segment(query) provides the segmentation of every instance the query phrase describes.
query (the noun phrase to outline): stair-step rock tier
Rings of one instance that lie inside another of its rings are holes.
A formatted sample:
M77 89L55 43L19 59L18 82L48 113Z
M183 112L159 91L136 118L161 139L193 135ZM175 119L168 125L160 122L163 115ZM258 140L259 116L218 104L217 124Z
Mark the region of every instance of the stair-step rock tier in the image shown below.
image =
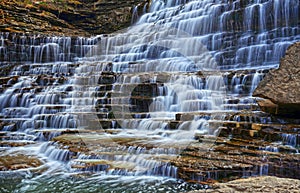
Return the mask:
M300 39L298 20L291 16L298 15L299 2L291 0L283 1L273 0L241 1L208 0L194 1L167 1L153 0L149 6L149 12L141 16L136 25L121 33L102 35L91 39L75 40L61 37L42 43L50 46L48 52L32 43L39 51L33 53L28 51L32 37L16 37L19 46L23 44L19 40L24 39L24 55L26 59L10 69L10 76L0 79L2 83L0 101L1 151L20 151L24 146L28 147L25 153L38 155L41 164L46 163L43 169L52 172L62 171L64 175L69 174L73 177L92 177L99 174L108 178L113 176L121 180L127 177L160 177L178 179L193 183L217 180L224 181L245 177L260 175L273 175L282 177L299 178L300 166L299 142L300 132L300 120L278 117L262 112L252 94L259 83L271 69L278 66L280 57L283 56L287 47ZM15 57L3 54L4 62L11 63ZM184 191L176 186L169 186L173 192ZM2 34L4 43L12 34ZM9 50L6 44L2 43L2 50ZM55 169L48 168L47 163L51 163ZM66 48L63 42L70 42ZM54 46L58 51L53 54ZM274 16L266 16L271 12Z

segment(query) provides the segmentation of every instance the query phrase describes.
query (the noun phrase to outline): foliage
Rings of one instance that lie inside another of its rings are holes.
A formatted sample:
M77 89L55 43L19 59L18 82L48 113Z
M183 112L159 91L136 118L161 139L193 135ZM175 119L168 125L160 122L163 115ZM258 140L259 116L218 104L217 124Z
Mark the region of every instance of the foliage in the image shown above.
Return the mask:
M24 4L28 5L26 4L32 4L33 3L32 0L24 0Z

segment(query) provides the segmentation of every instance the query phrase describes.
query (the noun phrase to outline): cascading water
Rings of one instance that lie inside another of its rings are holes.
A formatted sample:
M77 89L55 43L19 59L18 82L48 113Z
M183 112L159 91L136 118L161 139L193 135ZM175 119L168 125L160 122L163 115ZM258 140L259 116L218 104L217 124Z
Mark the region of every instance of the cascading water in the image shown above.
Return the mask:
M106 191L114 190L151 191L156 180L165 179L160 185L162 192L169 191L174 192L193 188L193 186L186 186L173 179L182 177L182 170L174 165L174 161L185 149L198 147L204 154L212 148L217 136L226 124L236 125L249 124L268 124L273 122L270 117L257 118L258 107L251 95L268 70L277 67L288 46L300 39L299 14L299 0L259 0L251 1L233 0L183 0L171 1L153 0L149 6L148 13L144 13L133 26L123 32L91 38L84 38L23 36L6 33L0 33L0 65L17 64L10 73L11 78L1 80L3 84L0 97L0 122L3 126L1 133L3 150L14 153L22 151L22 146L26 145L33 150L33 154L43 160L48 171L43 175L32 180L44 184L41 180L51 173L59 189L62 173L83 175L90 172L100 174L96 180L109 185L111 189L98 185L95 189ZM295 152L299 146L298 129L292 134L281 134L273 141L276 146L281 139L283 145L288 145ZM280 152L277 147L268 144L258 149L275 152ZM92 178L82 183L76 191L91 185L96 178ZM133 186L128 182L134 179L138 183L148 183L147 188ZM256 172L245 172L251 175L265 174L269 172L258 168ZM206 179L195 172L190 180ZM118 187L118 181L128 185L122 190ZM137 6L134 10L133 22L137 19ZM70 188L72 181L64 180L65 184ZM48 169L53 162L57 168ZM34 182L23 182L24 187ZM245 114L246 110L250 115Z

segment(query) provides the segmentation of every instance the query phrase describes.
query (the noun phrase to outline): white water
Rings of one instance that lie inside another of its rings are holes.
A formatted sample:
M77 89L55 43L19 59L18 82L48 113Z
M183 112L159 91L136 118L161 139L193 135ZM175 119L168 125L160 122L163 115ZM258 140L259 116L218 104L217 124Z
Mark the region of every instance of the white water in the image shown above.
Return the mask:
M72 39L68 37L23 37L19 39L12 34L2 33L0 40L0 55L3 63L20 61L26 64L15 67L11 74L20 76L16 83L12 83L0 96L1 121L13 123L9 126L5 126L4 131L16 130L38 138L34 140L49 140L67 130L85 131L89 129L100 132L105 126L103 122L97 122L98 118L110 122L110 128L122 130L114 134L95 133L95 138L108 139L113 144L118 144L118 138L141 138L135 141L137 149L149 145L150 149L146 151L132 151L123 146L122 153L112 145L111 149L98 149L104 152L115 152L114 156L105 156L100 153L99 157L77 155L77 160L89 160L93 159L134 164L133 170L119 169L109 170L106 175L160 176L177 177L176 168L153 158L153 154L170 158L175 157L186 147L194 142L195 135L216 135L220 125L209 123L225 119L224 112L237 112L250 109L253 104L252 93L265 74L265 69L271 69L278 66L280 59L289 45L300 39L299 17L299 0L265 0L228 2L224 0L196 0L187 2L183 0L171 1L153 0L149 12L142 15L137 23L127 30L110 35L101 35L97 37ZM63 162L68 166L77 161L71 160L68 150L58 148L59 145L45 142L38 154L43 153L48 159ZM5 39L11 39L17 47L22 47L20 55L13 55L5 43ZM106 164L86 169L88 171L100 172L108 169ZM283 141L289 145L296 146L294 138L286 134ZM170 128L170 121L183 121L175 128ZM67 172L83 172L69 167ZM199 113L208 113L202 118ZM82 136L83 143L89 141ZM135 99L143 95L145 99ZM176 116L181 115L180 119L176 120ZM49 135L42 132L50 131ZM110 114L114 117L109 119ZM23 140L20 135L18 139Z

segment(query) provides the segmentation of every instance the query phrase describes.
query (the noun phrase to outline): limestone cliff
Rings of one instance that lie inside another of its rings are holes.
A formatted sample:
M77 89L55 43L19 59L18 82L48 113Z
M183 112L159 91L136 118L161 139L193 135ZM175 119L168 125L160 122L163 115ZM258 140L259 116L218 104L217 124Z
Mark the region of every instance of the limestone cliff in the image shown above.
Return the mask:
M2 0L0 3L0 31L3 32L33 33L75 36L85 36L99 34L107 34L125 28L131 24L131 19L134 6L139 5L141 11L148 1L149 0L39 0Z

